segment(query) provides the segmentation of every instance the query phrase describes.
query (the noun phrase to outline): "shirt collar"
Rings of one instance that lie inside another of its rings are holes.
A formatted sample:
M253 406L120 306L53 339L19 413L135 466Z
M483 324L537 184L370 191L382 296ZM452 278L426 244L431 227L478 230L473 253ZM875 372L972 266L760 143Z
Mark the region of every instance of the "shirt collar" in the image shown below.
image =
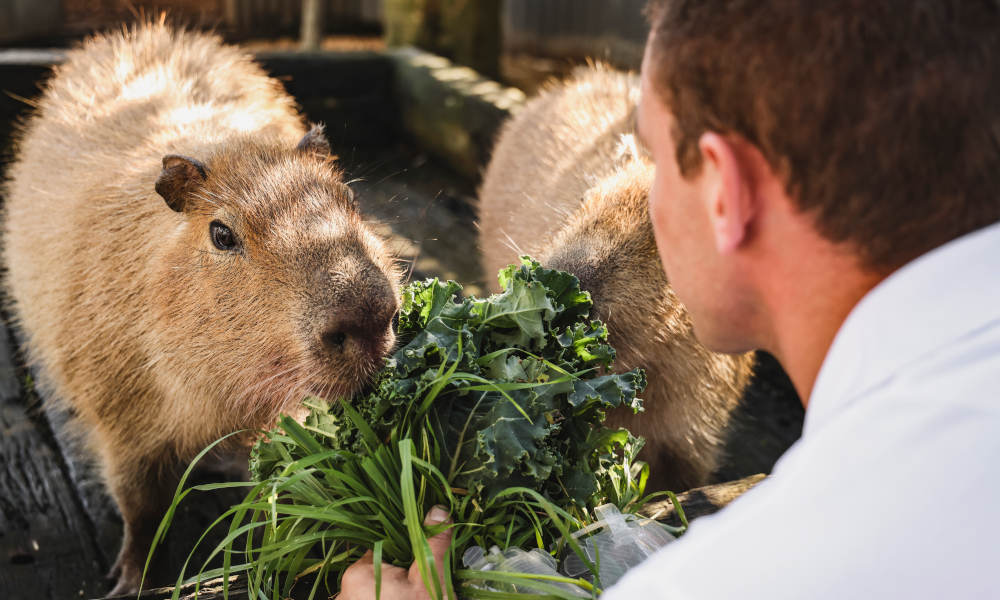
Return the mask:
M956 239L921 256L900 268L866 294L850 313L838 332L818 374L806 414L804 434L819 426L867 391L891 378L899 369L968 333L1000 319L1000 222Z

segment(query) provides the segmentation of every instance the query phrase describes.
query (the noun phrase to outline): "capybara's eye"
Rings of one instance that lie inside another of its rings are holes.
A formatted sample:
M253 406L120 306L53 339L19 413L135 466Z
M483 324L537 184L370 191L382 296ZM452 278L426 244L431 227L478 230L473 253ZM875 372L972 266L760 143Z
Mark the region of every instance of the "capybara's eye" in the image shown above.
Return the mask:
M238 246L238 241L235 235L230 228L218 221L213 221L210 225L210 236L215 247L221 250L235 250Z

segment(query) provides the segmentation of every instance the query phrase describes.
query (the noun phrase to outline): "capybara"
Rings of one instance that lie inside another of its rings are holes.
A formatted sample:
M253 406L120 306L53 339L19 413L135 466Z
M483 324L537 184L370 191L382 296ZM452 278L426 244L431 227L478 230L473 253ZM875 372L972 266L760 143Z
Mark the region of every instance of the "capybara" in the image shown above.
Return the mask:
M47 83L32 117L22 125L5 186L4 256L11 309L25 341L28 360L42 372L51 396L70 408L124 518L124 540L111 576L117 578L112 594L136 591L150 541L177 484L177 467L215 439L236 430L272 427L278 413L293 412L304 395L351 395L381 364L394 343L391 321L397 309L400 273L387 248L363 221L320 127L307 129L292 100L247 54L210 36L166 27L161 21L94 37L70 52Z
M522 254L530 254L547 266L573 272L593 297L595 315L608 323L610 341L618 351L616 369L646 368L645 412L613 411L607 417L608 426L624 426L647 440L641 456L651 465L650 486L679 490L705 484L720 460L725 430L750 378L753 360L750 355L730 356L710 352L695 339L688 315L669 286L658 255L647 210L648 190L652 181L652 166L640 156L632 136L638 92L638 78L600 66L581 69L569 81L548 87L524 106L502 129L480 191L480 240L485 272L493 273Z

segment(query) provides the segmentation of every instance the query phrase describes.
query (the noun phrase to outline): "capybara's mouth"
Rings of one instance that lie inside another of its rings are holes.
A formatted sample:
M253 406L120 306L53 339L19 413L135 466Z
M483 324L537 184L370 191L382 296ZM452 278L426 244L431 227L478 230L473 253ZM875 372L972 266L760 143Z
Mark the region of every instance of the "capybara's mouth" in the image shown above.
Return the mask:
M391 332L379 338L371 339L362 341L357 344L357 349L364 358L364 360L371 367L364 370L370 370L372 374L379 369L383 364L386 357L394 350L396 343L396 338L394 333Z
M351 382L337 381L339 382L325 381L318 381L309 383L305 388L305 395L312 396L331 402L342 400L349 400L358 395L362 395L368 393L372 388L372 376L368 375Z
M306 396L319 398L331 402L354 396L354 390L349 386L345 386L341 384L336 385L332 385L328 382L319 382L310 384L305 388L304 392Z

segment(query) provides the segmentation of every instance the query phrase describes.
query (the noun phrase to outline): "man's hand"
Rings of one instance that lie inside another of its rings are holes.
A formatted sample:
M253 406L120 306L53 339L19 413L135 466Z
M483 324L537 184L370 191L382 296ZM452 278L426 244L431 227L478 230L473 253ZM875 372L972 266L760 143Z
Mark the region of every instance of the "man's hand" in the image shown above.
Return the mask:
M424 584L416 562L407 569L382 563L381 568L381 599L388 600L404 599L429 600L430 596ZM370 600L375 598L375 575L372 552L368 551L354 564L346 570L342 578L341 590L337 600ZM444 557L450 546L452 534L449 529L427 540L434 560L434 565L441 579L442 590L446 589L444 579L446 575L443 571ZM437 505L426 514L424 525L436 525L448 521L448 515L445 509Z

